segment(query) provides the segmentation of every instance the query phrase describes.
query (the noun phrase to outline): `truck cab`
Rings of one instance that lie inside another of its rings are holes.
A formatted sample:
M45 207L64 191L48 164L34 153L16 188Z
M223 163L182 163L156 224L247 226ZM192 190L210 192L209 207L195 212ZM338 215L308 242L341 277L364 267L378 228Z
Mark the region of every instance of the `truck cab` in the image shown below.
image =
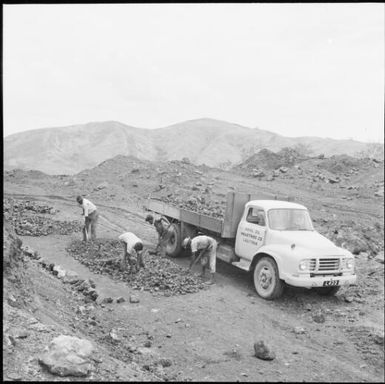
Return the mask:
M297 287L314 288L321 294L328 295L336 293L341 286L353 284L357 281L354 269L354 257L348 250L338 247L333 243L314 229L310 215L305 206L291 202L275 200L252 200L245 204L244 212L239 221L235 242L235 253L241 260L233 264L253 272L253 278L256 291L262 297L266 299L273 299L280 296L286 284Z

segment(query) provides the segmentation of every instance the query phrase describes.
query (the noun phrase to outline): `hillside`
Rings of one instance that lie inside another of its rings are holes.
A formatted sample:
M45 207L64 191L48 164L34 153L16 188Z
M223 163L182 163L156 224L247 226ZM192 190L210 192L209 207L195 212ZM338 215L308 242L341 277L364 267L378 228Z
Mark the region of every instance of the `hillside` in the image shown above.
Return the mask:
M240 163L261 149L266 149L275 152L285 147L291 147L301 144L313 155L324 154L328 156L340 154L354 155L359 152L367 152L371 144L347 140L335 140L312 137L292 138L282 136L256 128L252 129L240 125L212 119L197 119L153 130L132 127L121 123L112 121L91 123L66 127L47 128L23 132L9 136L4 139L4 169L34 169L50 174L73 174L94 166L117 155L134 156L138 159L156 161L180 160L187 156L194 164L205 164L209 166L226 168Z
M188 161L152 161L119 155L74 175L48 175L34 171L13 170L4 172L3 216L8 228L4 228L3 379L19 381L182 381L205 382L209 381L322 382L384 382L384 163L368 159L359 160L346 156L300 158L293 150L262 151L239 168L230 171L195 165ZM200 266L187 270L191 259L185 255L173 259L148 252L144 255L146 267L132 276L120 266L122 248L117 237L124 231L132 231L142 239L147 250L153 250L158 239L154 227L145 222L146 212L143 208L146 199L150 197L217 218L222 218L229 191L260 194L264 196L289 195L309 209L315 229L338 245L352 252L356 261L357 284L340 290L334 297L319 296L314 290L287 287L281 299L266 301L256 295L251 274L217 260L216 285L206 286L204 278L199 277ZM88 243L81 242L82 215L75 198L80 193L97 205L100 215L96 241ZM73 341L74 352L78 353L75 342L93 346L94 350L79 367L77 355L67 355L66 340ZM263 361L255 356L253 346L258 339L264 341L276 356L273 360ZM265 176L255 177L254 168L265 171ZM209 313L214 321L206 321ZM59 355L53 348L59 346Z

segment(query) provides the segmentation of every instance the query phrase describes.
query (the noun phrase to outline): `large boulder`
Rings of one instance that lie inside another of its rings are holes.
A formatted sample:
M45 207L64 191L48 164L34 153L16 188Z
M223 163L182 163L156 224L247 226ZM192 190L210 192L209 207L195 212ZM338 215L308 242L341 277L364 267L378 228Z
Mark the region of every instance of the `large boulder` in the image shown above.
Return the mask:
M52 373L61 376L72 376L83 377L88 375L93 368L93 365L89 358L94 351L94 347L90 341L66 335L61 335L52 340L52 341L48 348L48 351L43 354L39 359L40 364L44 366Z
M275 358L276 357L274 352L267 346L263 340L260 340L256 342L255 341L254 346L255 356L260 359L265 360L274 360Z
M76 272L70 271L66 271L66 273L63 279L63 282L69 284L74 284L80 280L79 276Z
M53 269L53 271L57 277L61 279L65 277L66 273L66 271L59 265L55 265Z

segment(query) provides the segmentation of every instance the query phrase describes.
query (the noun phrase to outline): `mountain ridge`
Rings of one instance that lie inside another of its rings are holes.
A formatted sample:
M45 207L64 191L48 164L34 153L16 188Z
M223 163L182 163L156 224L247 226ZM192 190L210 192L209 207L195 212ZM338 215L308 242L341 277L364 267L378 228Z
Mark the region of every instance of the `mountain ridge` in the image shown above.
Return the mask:
M304 136L295 138L283 136L258 128L250 128L237 124L209 118L201 118L178 123L161 128L150 129L133 127L117 121L92 122L62 127L44 128L12 134L4 138L4 169L18 168L39 170L48 174L73 174L94 166L109 158L119 155L133 156L143 160L159 161L168 160L180 160L186 156L192 163L218 167L229 167L240 163L253 154L264 148L275 152L285 147L301 146L314 155L322 153L327 156L338 154L354 155L359 152L367 151L370 144L351 140L342 140Z

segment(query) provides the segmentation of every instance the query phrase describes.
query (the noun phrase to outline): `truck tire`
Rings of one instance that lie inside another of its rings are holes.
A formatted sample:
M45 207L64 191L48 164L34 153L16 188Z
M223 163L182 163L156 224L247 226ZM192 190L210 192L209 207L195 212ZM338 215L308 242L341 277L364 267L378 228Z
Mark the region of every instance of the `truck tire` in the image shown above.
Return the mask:
M285 285L284 281L279 278L278 268L275 261L270 257L263 257L258 260L255 266L253 273L254 286L258 295L267 300L272 300L278 298L282 295Z
M340 288L340 286L334 286L332 287L318 287L313 289L318 293L316 294L318 294L322 296L332 296L336 294Z
M166 254L171 257L173 258L178 257L182 250L182 245L181 247L182 242L181 229L180 224L171 224L168 230L169 230L170 234L166 247Z

